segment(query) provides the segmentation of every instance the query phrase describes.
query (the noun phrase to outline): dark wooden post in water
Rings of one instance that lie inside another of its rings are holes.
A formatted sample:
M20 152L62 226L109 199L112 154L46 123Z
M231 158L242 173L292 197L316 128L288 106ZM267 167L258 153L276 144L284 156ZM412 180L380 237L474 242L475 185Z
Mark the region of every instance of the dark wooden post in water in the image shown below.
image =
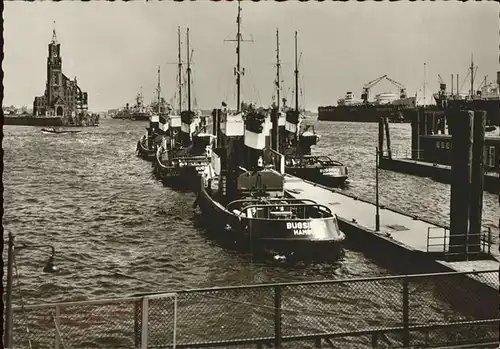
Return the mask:
M471 185L470 200L470 218L469 233L468 240L469 252L476 254L481 251L481 230L482 216L483 200L484 178L484 161L483 157L484 151L485 130L486 120L486 111L475 111L474 115L473 134L472 157Z
M450 210L450 231L449 252L455 255L459 260L467 254L467 238L469 225L470 177L472 154L472 134L473 112L452 109L450 119L453 128L452 141L451 191Z
M378 140L378 148L376 149L380 150L380 154L377 150L377 156L382 157L383 155L384 137L384 121L383 117L380 117L379 121Z
M420 141L419 134L419 111L415 110L412 116L411 123L411 131L412 129L411 138L411 158L415 160L419 159L418 153L419 155L419 139Z
M388 120L388 116L385 116L384 119L385 132L386 136L386 140L388 156L389 159L392 159L391 144L390 139L389 124Z

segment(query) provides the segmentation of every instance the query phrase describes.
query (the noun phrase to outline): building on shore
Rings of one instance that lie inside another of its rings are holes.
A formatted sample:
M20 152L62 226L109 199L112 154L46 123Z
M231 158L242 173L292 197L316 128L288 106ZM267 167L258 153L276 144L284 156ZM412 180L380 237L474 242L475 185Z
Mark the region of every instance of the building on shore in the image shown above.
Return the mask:
M87 102L87 93L82 91L77 82L76 77L72 80L67 77L62 71L62 60L60 48L60 43L58 43L55 30L54 28L52 40L48 45L47 72L46 88L43 96L35 97L33 105L33 116L38 117L42 116L47 117L60 117L64 125L87 125L94 122L92 115L88 115L87 111L88 107Z

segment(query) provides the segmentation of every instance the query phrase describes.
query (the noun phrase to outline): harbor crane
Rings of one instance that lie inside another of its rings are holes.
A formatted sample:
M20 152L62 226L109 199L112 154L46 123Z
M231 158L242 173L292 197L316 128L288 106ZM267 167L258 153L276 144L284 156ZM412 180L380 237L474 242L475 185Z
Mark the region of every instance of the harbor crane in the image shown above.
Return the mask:
M400 89L400 98L403 99L407 97L406 89L407 88L398 82L388 77L385 78Z
M446 90L446 84L440 75L439 73L438 76L438 80L440 88L440 91L445 92Z
M366 102L367 104L369 95L369 90L375 85L388 76L386 75L384 75L380 77L371 81L364 85L361 96L361 98L365 104Z

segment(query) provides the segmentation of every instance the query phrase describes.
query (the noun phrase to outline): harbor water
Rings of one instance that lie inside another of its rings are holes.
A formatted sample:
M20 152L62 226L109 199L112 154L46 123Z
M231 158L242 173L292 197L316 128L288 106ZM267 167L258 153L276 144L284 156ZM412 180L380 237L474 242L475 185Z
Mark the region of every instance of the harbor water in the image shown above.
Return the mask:
M198 211L193 206L196 194L179 192L166 187L152 177L151 164L135 156L136 141L145 131L146 123L123 120L102 119L99 128L86 128L74 135L43 135L38 127L4 126L4 214L3 221L5 232L15 233L17 243L50 244L56 248L56 264L60 271L56 274L41 274L47 255L43 250L21 250L16 253L17 270L23 298L26 304L119 297L139 293L192 288L275 282L348 278L387 275L391 273L360 253L347 250L344 257L334 264L299 265L289 266L271 262L254 262L252 258L224 248L208 238L201 227L195 224ZM376 123L315 122L315 127L322 137L314 151L345 163L349 168L350 185L345 191L372 201L375 196L375 150L378 128ZM450 186L427 179L380 170L380 202L387 207L394 207L439 223L448 224ZM410 124L391 124L392 143L395 148L410 147ZM495 225L498 215L497 196L484 192L483 225ZM20 294L15 284L14 302L18 303Z

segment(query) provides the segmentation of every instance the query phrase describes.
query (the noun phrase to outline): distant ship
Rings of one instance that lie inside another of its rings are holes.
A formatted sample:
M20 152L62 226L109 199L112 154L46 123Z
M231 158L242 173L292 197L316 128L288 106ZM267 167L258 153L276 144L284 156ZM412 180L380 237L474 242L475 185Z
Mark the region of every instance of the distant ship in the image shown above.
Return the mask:
M495 82L486 83L486 78L477 90L473 89L474 81L474 74L471 75L471 89L468 94L452 93L454 92L448 93L446 90L446 84L441 81L440 86L440 91L434 94L433 96L438 108L444 110L450 108L455 108L473 110L483 110L487 112L487 125L500 126L500 70L497 73L497 81ZM476 67L475 67L473 62L471 62L470 72L474 72Z
M142 90L141 93L137 94L136 99L136 103L131 109L130 113L130 117L132 120L141 121L149 121L151 114L149 110L145 104L144 105L143 99Z
M404 117L403 110L415 108L416 104L416 97L407 97L405 87L399 83L391 79L385 75L366 84L363 88L363 92L360 99L356 98L352 92L347 92L344 98L337 100L337 106L322 106L318 107L318 120L329 121L375 122L379 121L380 117L388 117L390 122L411 122ZM385 78L400 88L400 93L385 92L376 95L373 101L369 102L368 97L370 88L372 87Z

